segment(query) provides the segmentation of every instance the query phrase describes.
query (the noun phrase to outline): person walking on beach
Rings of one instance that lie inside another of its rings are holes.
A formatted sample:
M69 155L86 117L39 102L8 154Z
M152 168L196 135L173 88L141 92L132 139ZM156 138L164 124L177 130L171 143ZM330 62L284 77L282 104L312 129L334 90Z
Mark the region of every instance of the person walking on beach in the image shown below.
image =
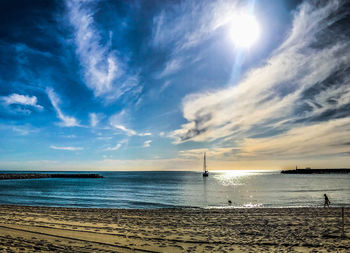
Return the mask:
M326 206L329 207L330 202L326 194L324 194L325 201L324 205L324 209Z

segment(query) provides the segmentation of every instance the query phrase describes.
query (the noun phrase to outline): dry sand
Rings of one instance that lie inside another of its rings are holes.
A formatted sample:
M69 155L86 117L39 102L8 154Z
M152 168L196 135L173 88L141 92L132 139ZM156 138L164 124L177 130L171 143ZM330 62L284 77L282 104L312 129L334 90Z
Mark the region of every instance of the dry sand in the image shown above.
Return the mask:
M310 208L256 209L173 209L147 210L100 209L33 207L0 205L0 252L170 252L350 252L350 209L345 210L345 226L346 238L341 238L341 208Z

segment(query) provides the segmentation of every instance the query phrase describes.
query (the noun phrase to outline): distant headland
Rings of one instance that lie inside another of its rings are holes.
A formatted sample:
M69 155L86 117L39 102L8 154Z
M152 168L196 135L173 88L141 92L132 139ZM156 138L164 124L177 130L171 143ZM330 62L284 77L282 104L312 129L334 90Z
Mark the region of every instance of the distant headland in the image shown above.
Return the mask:
M98 174L82 174L84 173L78 174L70 174L58 173L54 174L46 173L0 173L0 180L22 179L31 179L50 178L102 178L104 177Z
M322 174L341 173L350 173L350 168L338 168L330 169L332 168L320 169L314 169L308 168L300 169L296 168L295 170L282 170L281 173L284 174Z

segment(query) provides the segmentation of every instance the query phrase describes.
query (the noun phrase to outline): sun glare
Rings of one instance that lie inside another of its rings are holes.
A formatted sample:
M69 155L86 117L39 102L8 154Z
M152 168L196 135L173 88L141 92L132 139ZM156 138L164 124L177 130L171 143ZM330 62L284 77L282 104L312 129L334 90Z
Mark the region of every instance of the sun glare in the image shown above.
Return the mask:
M239 14L241 15L233 16L230 28L230 33L231 37L233 40L234 44L238 47L244 48L248 48L250 47L256 42L260 35L260 27L255 17L251 15L245 14Z

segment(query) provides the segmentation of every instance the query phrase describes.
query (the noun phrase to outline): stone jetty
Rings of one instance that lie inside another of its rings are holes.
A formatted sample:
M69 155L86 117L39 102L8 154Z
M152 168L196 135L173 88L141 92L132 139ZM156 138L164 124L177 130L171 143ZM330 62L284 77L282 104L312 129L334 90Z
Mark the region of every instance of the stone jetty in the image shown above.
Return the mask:
M350 173L350 169L348 168L344 168L326 169L316 169L306 168L304 169L286 170L282 170L281 173L284 174L324 174L341 173Z
M57 173L53 174L49 173L0 173L0 180L22 179L31 179L50 178L102 178L104 177L98 174L85 174L81 173L73 174Z

